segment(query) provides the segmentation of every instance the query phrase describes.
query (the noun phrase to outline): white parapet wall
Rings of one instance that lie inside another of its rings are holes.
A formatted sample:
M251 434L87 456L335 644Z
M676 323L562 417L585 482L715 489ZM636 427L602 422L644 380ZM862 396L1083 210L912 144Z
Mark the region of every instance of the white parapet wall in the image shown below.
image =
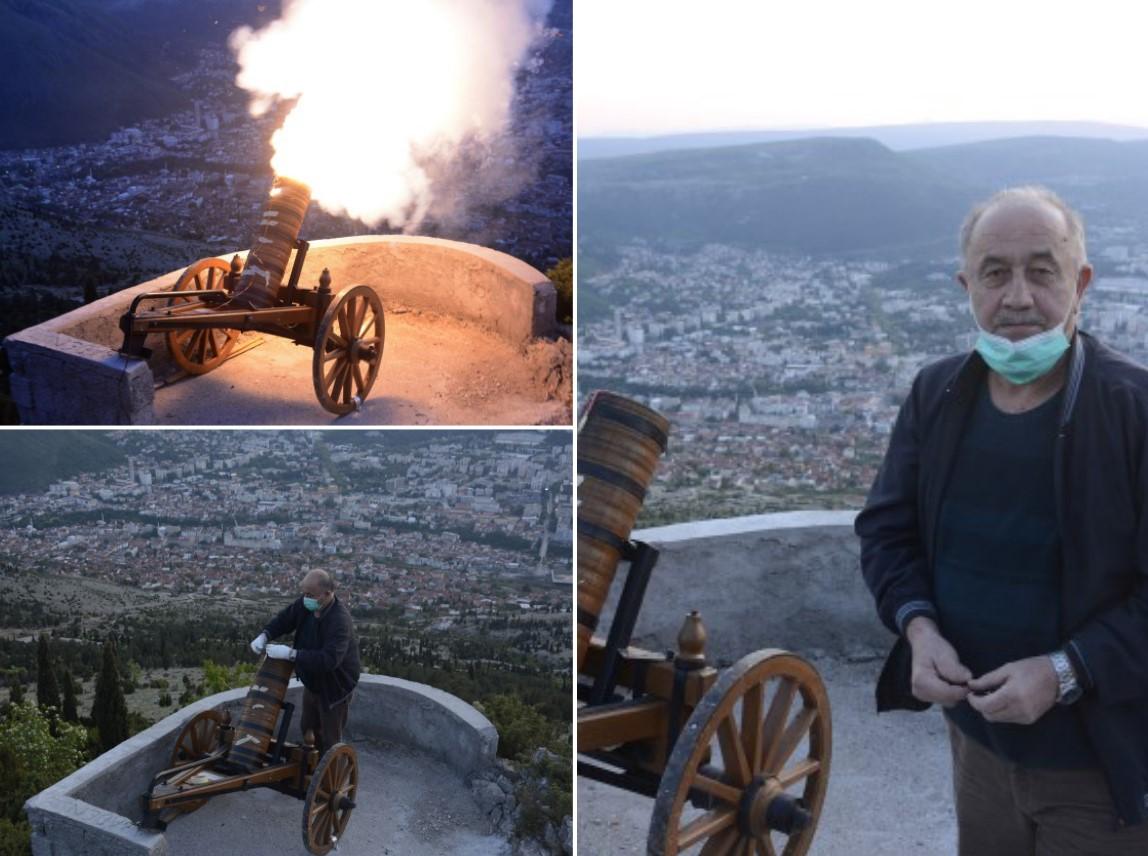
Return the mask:
M876 617L875 606L860 574L858 540L852 530L855 511L802 511L693 522L633 531L631 538L649 543L660 551L639 614L633 645L657 651L675 648L677 635L687 612L698 609L708 633L707 654L713 664L728 664L753 651L766 648L782 648L806 654L869 657L888 648L892 638ZM625 576L625 564L620 568L597 633L606 634Z
M544 275L529 265L504 253L475 245L440 239L409 236L361 236L311 242L301 276L301 287L314 287L324 267L330 269L333 291L361 284L370 285L381 297L385 306L396 305L451 316L481 327L516 344L556 333L556 291ZM124 338L118 323L138 294L170 290L181 273L182 269L127 289L7 337L3 342L11 368L11 393L23 424L154 424L154 377L147 361L123 358L118 352ZM167 360L165 337L153 334L146 343L154 352L151 362Z
M236 720L247 692L246 687L207 697L163 719L31 798L25 805L32 831L33 856L163 856L169 851L163 833L140 828L140 796L146 792L154 775L167 766L179 730L196 714L209 709L228 709ZM494 763L498 739L494 726L476 709L456 697L431 687L395 678L365 674L361 678L350 710L344 738L350 741L369 739L397 742L435 757L454 769L465 781ZM293 679L285 699L296 706L288 739L299 743L302 686Z

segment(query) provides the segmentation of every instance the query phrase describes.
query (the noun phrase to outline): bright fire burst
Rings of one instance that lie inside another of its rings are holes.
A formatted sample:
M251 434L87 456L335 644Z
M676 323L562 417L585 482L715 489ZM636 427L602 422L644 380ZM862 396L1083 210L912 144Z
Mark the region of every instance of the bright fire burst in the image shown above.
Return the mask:
M285 0L282 18L260 30L245 28L233 32L230 43L241 65L237 83L252 93L251 112L260 116L278 99L298 99L282 126L272 137L274 172L309 184L314 200L327 210L377 224L387 219L393 226L416 227L432 202L430 179L418 161L419 155L448 153L468 138L495 138L508 124L516 68L523 61L549 3L536 0Z

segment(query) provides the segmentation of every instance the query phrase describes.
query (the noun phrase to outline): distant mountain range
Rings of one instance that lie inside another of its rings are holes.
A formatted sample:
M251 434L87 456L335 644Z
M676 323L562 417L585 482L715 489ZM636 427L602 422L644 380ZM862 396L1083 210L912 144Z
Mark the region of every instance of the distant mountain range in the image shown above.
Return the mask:
M0 148L11 149L103 140L112 129L187 107L187 96L169 81L171 76L195 66L198 48L208 40L221 44L236 25L263 21L277 13L280 4L266 0L67 0L0 0Z
M899 151L1023 137L1049 136L1093 138L1121 141L1148 138L1148 128L1095 122L1031 121L1027 122L962 122L793 130L752 130L687 133L642 137L604 136L579 138L578 143L578 159L584 160L687 149L711 148L823 137L866 138L876 140L891 149Z
M0 494L23 493L42 490L55 481L71 478L83 472L98 472L126 463L125 453L103 433L79 431L60 431L25 429L0 432L0 458L5 462L0 472Z
M678 151L582 161L579 167L579 244L587 251L636 238L686 245L719 242L814 254L897 252L912 255L953 250L960 222L971 204L1006 185L1041 182L1060 192L1094 224L1148 224L1148 140L1117 142L1103 139L1036 137L990 141L897 152L875 140L833 137Z

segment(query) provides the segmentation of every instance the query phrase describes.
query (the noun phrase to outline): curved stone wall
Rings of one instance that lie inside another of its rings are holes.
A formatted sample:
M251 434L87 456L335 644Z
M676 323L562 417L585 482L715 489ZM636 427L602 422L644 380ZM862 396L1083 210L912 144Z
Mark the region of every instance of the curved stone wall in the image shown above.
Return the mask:
M754 650L776 647L806 653L867 657L886 649L892 639L877 618L873 602L860 574L859 543L851 528L856 511L814 511L759 515L636 530L631 535L661 550L639 614L633 644L656 651L674 648L684 615L691 609L698 609L708 632L707 653L713 663L727 664ZM606 632L625 575L619 573L599 634Z
M235 718L242 710L246 687L206 697L154 724L30 799L25 806L31 824L33 852L37 856L117 856L128 854L159 856L168 852L164 834L140 829L136 824L140 817L139 796L146 792L154 774L167 766L175 739L186 722L201 711L215 708L230 710ZM363 674L349 713L345 736L346 740L377 739L401 743L432 755L452 767L462 779L468 779L494 763L498 737L493 725L476 709L456 697L431 687L395 678ZM296 706L288 739L298 743L302 688L297 680L291 681L286 700Z
M313 287L324 267L331 269L333 291L359 284L369 284L381 297L385 306L396 305L452 316L481 327L516 344L556 333L556 291L544 275L529 265L506 254L475 245L439 239L408 236L361 236L311 242L301 277L301 286ZM153 424L154 377L146 361L126 359L117 353L123 339L118 322L138 294L169 290L183 271L179 269L7 337L3 342L12 368L11 391L23 424ZM156 334L148 338L154 361L167 359L165 337Z

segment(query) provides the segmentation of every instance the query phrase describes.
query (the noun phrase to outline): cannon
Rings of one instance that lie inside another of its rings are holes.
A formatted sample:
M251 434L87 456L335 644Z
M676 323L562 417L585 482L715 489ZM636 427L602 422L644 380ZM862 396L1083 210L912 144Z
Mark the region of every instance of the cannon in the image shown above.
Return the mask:
M311 197L306 185L284 177L276 177L261 221L245 263L236 254L229 263L218 258L200 259L185 270L171 290L137 295L119 322L124 338L120 353L126 357L146 359L151 354L144 341L149 333L165 333L170 354L177 365L192 376L210 372L230 357L241 332L255 330L313 348L312 377L317 400L325 410L342 415L360 408L378 377L385 338L383 305L376 292L368 285L355 285L333 293L329 271L324 268L316 287L300 287L300 277L309 244L298 236ZM282 280L293 251L294 258L286 285ZM141 309L142 303L162 301L162 307Z
M167 768L157 773L140 799L143 828L163 830L174 818L202 807L212 796L264 786L303 800L302 840L310 853L322 856L332 850L344 834L357 799L358 765L354 748L342 742L326 749L321 758L310 731L304 735L303 745L286 742L294 707L284 700L294 663L264 658L247 695L240 720L233 725L228 712L202 711L187 722L178 735Z
M705 660L706 629L697 611L687 612L674 651L652 652L629 645L659 553L653 546L629 538L658 461L667 448L669 424L659 413L614 393L594 392L579 422L578 465L578 775L654 798L646 851L653 856L741 854L801 856L809 850L827 791L831 754L831 717L827 692L816 670L798 655L778 649L756 650L721 671ZM606 636L594 633L619 565L628 567Z

